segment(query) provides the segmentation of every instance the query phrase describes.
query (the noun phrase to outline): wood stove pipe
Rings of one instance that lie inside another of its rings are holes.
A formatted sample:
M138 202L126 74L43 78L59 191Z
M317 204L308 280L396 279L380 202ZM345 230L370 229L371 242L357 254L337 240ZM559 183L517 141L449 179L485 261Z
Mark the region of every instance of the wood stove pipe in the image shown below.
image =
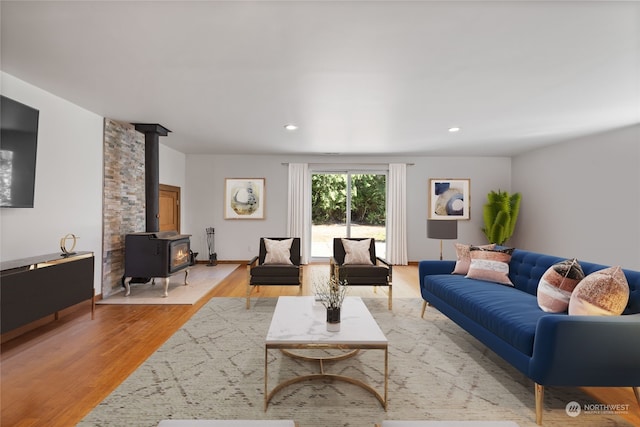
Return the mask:
M139 123L134 124L135 130L145 134L145 208L146 232L159 232L159 136L166 136L171 131L158 124L148 124Z

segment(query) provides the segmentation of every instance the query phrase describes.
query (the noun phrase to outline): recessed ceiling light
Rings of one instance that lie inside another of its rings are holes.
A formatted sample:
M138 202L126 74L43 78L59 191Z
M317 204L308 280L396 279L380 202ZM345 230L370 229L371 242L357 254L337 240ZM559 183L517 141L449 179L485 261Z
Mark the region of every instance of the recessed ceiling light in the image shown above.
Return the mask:
M299 127L294 124L286 124L284 127L286 130L291 131L297 130L298 128Z
M452 127L448 129L448 131L453 133L454 132L458 132L462 129L459 127Z

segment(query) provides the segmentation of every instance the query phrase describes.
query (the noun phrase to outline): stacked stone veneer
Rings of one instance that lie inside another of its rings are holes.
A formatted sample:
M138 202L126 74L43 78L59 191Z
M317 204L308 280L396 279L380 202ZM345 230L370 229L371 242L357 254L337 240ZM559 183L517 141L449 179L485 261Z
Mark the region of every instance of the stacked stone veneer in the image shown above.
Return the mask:
M103 298L122 290L121 280L124 273L124 250L126 233L145 231L145 143L143 134L136 131L133 125L108 119L104 120L104 139L103 156L104 160L103 193L103 261L102 294Z

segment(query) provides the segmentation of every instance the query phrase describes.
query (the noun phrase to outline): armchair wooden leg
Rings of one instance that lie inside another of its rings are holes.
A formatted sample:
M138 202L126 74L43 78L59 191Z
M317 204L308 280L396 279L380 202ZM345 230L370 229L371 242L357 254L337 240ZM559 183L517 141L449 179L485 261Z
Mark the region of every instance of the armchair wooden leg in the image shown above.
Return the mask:
M542 419L544 404L544 386L539 384L535 383L534 388L535 386L535 403L536 409L535 407L536 417L536 424L542 425Z
M388 287L389 292L388 290L389 295L388 308L390 310L392 310L392 287L390 284Z
M426 310L428 303L426 300L423 300L423 302L421 312L421 318L424 318L424 314Z

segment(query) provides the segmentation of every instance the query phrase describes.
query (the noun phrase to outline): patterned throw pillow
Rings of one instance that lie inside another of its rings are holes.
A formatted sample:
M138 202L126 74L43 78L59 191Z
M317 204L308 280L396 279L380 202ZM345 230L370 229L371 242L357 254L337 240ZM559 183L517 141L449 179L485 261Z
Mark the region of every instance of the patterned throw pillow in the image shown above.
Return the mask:
M470 248L472 245L465 244L455 243L456 255L457 258L454 270L451 274L457 274L466 275L468 272L471 263ZM486 244L488 245L477 246L484 249L494 249L496 245L494 244Z
M290 257L290 250L293 242L293 238L281 240L275 240L264 238L265 247L267 252L265 258L264 264L267 265L271 264L282 265L292 265Z
M623 271L619 265L594 272L585 277L576 287L573 292L570 299L568 311L570 315L621 315L629 301L629 286Z
M465 277L470 278L498 283L510 286L514 286L508 277L509 269L509 264L514 248L494 249L485 249L471 245L470 250L471 261L469 271Z
M373 265L369 249L371 243L371 239L357 240L341 239L345 252L344 264L359 265Z
M585 276L583 271L576 258L557 263L548 268L541 278L537 288L537 299L539 307L545 312L554 313L565 312L568 308L570 298L573 291L576 286Z

